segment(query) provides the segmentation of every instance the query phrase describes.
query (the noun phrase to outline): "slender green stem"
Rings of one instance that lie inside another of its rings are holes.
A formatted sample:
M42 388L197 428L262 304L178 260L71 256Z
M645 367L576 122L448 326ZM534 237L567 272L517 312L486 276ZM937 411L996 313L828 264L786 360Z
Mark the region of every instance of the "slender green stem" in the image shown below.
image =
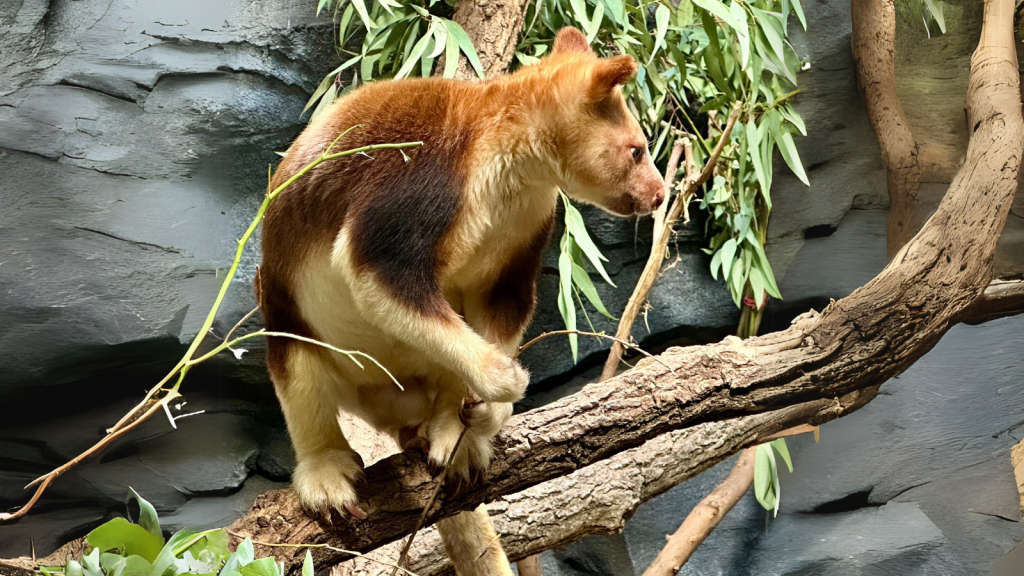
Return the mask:
M370 355L360 351L345 350L317 340L290 333L268 331L261 329L255 332L241 336L228 342L223 343L200 357L188 361L187 366L197 364L210 358L221 352L234 346L238 343L252 338L263 337L276 337L289 338L322 347L347 356L361 369L365 369L364 365L355 357L362 357L368 360L386 373L399 389L404 391L404 387L386 368Z

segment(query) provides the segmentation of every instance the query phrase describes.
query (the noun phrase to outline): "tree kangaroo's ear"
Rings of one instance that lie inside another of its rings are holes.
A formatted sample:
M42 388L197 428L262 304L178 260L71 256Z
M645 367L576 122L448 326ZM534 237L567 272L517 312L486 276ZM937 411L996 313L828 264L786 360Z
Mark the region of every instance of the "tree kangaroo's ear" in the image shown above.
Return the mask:
M585 35L578 29L572 26L563 28L558 32L553 47L552 54L556 54L568 52L594 53Z
M598 102L609 96L615 87L624 84L634 77L638 69L638 64L632 56L624 55L606 59L598 59L594 65L591 73L588 94L591 101Z

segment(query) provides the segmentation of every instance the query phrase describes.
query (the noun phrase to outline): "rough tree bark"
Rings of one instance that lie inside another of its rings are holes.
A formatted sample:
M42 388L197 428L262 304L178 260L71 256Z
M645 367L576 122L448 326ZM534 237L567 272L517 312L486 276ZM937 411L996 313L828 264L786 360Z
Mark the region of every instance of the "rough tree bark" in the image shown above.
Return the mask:
M473 44L482 65L484 76L488 78L504 73L510 65L515 52L519 34L523 28L525 13L529 0L459 0L452 19L463 27ZM460 60L456 75L458 79L476 79L478 76L464 55L460 53ZM437 70L444 70L443 56L439 61Z
M921 173L917 146L906 119L903 108L896 91L894 55L895 30L896 26L894 0L851 0L852 34L851 47L857 72L859 90L879 143L883 163L886 169L888 191L890 202L887 231L887 247L890 260L911 239L920 227L915 208L921 181Z
M617 534L639 505L705 470L721 459L720 454L763 442L796 423L810 421L821 423L852 412L872 399L878 389L874 387L836 399L817 400L770 412L746 416L719 422L709 422L659 436L639 446L567 475L502 498L488 505L508 556L517 559L572 542L584 536ZM420 576L452 574L435 532L428 531L418 536L410 568ZM335 576L384 576L388 568L367 559L356 559L341 564ZM392 562L400 547L397 542L372 551L371 557Z
M1012 0L987 1L980 45L973 58L967 109L973 131L965 163L933 217L879 276L844 299L830 305L819 317L806 319L785 331L741 342L732 338L715 345L668 351L657 360L644 360L637 368L540 409L515 417L497 440L498 455L479 485L444 499L429 515L431 521L581 469L662 433L741 414L764 411L814 399L837 397L890 379L928 351L987 287L996 241L1004 223L1015 186L1023 143L1017 67L1012 34ZM395 539L411 528L435 483L422 465L401 453L368 468L364 500L371 519L357 524L324 528L302 515L291 491L275 491L260 497L252 511L233 526L233 530L262 541L329 542L349 549L366 550ZM341 555L318 549L320 565L336 563ZM286 553L281 556L293 570L300 556ZM736 449L720 452L722 459Z

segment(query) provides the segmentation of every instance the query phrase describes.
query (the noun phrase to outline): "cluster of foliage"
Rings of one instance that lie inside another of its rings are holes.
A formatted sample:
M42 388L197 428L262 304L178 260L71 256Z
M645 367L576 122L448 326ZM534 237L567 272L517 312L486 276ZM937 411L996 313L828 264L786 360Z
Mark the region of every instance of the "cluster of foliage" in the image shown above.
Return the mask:
M228 534L223 528L198 532L182 529L165 541L156 511L150 503L131 490L128 501L136 500L140 510L138 522L134 523L124 518L115 518L94 529L86 537L91 550L79 559L69 559L64 566L40 567L44 576L176 576L188 574L206 576L284 576L283 565L276 563L273 557L256 559L252 541L248 538L238 545L236 551L230 552ZM307 550L301 576L313 576L314 572L311 555Z

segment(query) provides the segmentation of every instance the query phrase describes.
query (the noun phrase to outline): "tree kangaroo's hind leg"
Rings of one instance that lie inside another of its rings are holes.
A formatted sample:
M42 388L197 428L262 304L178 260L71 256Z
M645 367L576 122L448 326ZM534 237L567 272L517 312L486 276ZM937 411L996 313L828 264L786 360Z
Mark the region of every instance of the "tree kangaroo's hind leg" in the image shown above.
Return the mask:
M501 546L485 505L481 504L474 510L461 513L437 522L437 528L448 556L456 570L458 576L510 576L514 574L507 558Z
M293 475L293 486L304 506L328 520L332 518L332 511L346 512L355 518L366 518L366 513L358 505L355 483L363 470L362 460L345 439L338 423L337 378L322 357L323 352L307 344L295 342L283 343L275 339L270 346L286 346L284 371L272 371L276 392L283 410L289 433L296 453L297 465Z

